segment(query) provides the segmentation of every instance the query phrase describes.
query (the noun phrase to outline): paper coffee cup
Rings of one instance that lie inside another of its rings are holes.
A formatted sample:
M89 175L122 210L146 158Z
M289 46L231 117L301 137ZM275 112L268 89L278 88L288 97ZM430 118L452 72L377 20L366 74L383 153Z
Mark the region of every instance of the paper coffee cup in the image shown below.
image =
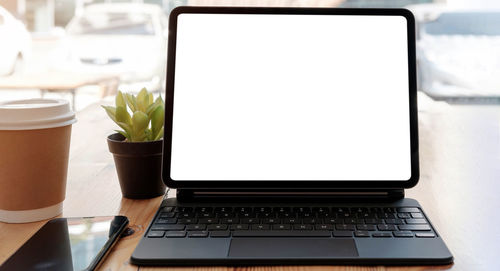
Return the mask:
M75 114L71 111L68 101L55 99L31 99L7 102L0 102L0 221L10 223L21 223L38 221L54 217L62 213L62 203L65 197L68 160L71 134L71 125L76 122Z

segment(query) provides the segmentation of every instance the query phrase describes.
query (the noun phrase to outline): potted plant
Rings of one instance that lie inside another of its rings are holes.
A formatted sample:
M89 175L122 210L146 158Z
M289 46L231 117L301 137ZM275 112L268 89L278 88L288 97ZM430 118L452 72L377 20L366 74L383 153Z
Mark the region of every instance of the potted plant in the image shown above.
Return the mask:
M107 137L109 150L113 154L121 189L123 196L127 198L140 199L156 197L164 194L166 188L161 177L162 152L164 124L164 102L160 95L155 101L152 94L144 88L135 96L130 94L125 94L119 91L115 99L115 106L102 106L106 111L108 115L122 130L115 130L118 132Z

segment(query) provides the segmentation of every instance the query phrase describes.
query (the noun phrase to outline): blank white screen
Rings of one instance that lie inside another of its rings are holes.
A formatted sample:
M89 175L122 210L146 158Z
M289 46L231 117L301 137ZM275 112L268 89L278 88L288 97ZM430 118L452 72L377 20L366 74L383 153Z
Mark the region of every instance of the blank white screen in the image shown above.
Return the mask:
M170 177L174 180L356 180L408 180L411 175L410 150L408 62L406 20L403 16L279 15L204 14L181 14L178 18L175 73L173 127Z

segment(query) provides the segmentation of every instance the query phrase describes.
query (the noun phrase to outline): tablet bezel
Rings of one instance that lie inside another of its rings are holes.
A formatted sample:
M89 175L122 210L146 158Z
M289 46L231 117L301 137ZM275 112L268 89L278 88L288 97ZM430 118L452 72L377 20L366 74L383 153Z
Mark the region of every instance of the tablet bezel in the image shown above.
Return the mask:
M246 7L185 7L176 7L171 13L169 19L169 29L165 107L165 121L162 168L163 181L169 188L181 188L199 190L207 189L232 190L274 190L279 189L292 190L357 189L397 189L414 187L418 182L419 175L418 134L417 105L416 70L415 45L415 22L412 13L405 9L364 9L330 8L268 8ZM186 13L225 14L262 14L337 15L401 16L405 18L407 23L408 65L409 90L411 169L411 175L408 180L394 181L395 180L385 181L375 180L371 181L361 180L351 180L313 181L309 180L297 181L246 180L202 181L175 181L170 177L173 111L176 46L177 24L178 15Z

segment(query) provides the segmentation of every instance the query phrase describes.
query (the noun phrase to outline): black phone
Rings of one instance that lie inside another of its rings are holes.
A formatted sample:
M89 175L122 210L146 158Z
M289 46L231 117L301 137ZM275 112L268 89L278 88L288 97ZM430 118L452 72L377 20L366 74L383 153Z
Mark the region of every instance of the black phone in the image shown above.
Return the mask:
M119 238L128 225L128 218L123 216L106 216L104 217L62 218L58 218L50 220L7 260L0 267L0 271L9 270L95 270Z

